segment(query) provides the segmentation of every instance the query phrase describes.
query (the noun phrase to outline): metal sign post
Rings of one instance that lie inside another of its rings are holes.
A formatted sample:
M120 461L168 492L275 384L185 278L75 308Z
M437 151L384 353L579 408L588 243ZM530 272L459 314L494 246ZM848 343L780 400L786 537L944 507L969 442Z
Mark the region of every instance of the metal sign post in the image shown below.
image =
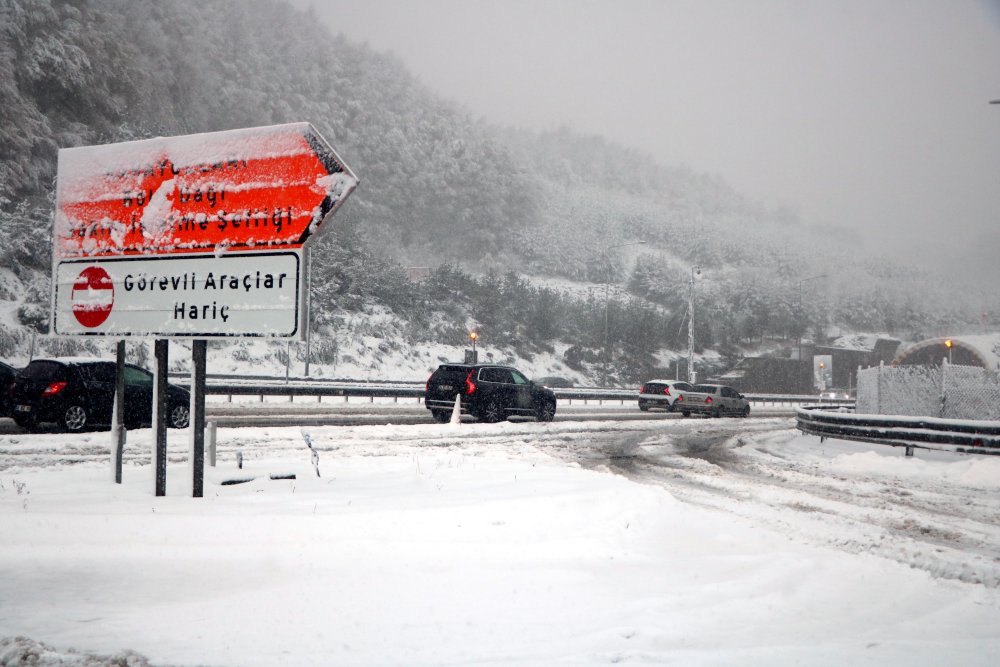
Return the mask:
M192 482L192 497L203 497L205 445L205 398L206 356L207 340L194 340L192 348L192 360L191 407L190 411Z
M116 346L115 389L113 408L111 438L113 455L112 462L115 483L122 484L122 469L123 453L126 436L124 425L125 395L125 380L124 376L125 358L125 340L119 340Z
M167 406L168 348L169 341L165 339L157 339L154 345L155 367L155 374L153 424L155 434L154 445L155 480L155 496L166 496L167 433Z

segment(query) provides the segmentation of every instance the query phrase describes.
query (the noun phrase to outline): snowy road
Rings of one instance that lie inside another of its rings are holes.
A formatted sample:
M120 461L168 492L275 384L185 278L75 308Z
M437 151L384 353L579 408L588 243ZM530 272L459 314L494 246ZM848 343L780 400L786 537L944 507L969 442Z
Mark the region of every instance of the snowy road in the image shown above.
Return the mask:
M784 418L683 420L667 414L654 421L607 421L614 413L599 421L582 421L582 416L545 426L529 422L488 425L467 423L458 428L404 423L386 426L302 427L312 433L322 458L343 454L388 455L399 449L500 449L516 455L527 447L591 469L605 469L639 482L658 484L683 501L748 518L808 542L824 544L854 553L875 553L947 578L1000 587L1000 497L960 477L939 478L928 464L945 462L960 470L984 458L941 451L918 450L917 456L908 460L899 449L804 436L793 430L794 420ZM55 433L0 436L0 471L107 461L108 433L96 432L72 436ZM218 457L221 462L234 462L238 451L245 459L282 457L305 460L304 444L292 428L219 429ZM149 465L149 429L133 433L125 452L125 465ZM169 463L179 464L188 460L184 433L170 432ZM876 466L872 470L837 464L838 456L856 454ZM1000 472L1000 457L988 457L980 466L994 464ZM377 432L382 443L373 449L372 432Z
M254 399L230 403L221 401L208 403L206 419L221 427L335 426L382 425L389 423L398 424L428 424L433 422L428 410L419 404L394 402L390 399L377 399L373 402L337 403L300 402L294 403L284 400L272 400L262 403ZM555 421L626 420L649 420L682 419L680 413L652 412L640 412L635 405L628 403L618 404L611 402L603 405L595 402L588 403L578 402L560 405ZM794 407L769 404L755 407L751 418L794 415ZM0 435L26 433L12 419L0 418ZM46 423L37 428L43 433L56 433L59 429L56 424ZM466 421L474 421L466 416Z
M313 473L300 428L219 429L219 465L207 471L206 498L191 499L185 432L170 432L168 498L151 497L150 431L130 432L122 487L108 483L107 433L0 435L0 637L23 635L58 647L103 653L134 649L158 664L193 665L457 664L586 665L625 661L705 665L764 664L994 665L1000 653L1000 458L921 450L911 459L896 449L800 435L787 418L306 427L319 453L320 478ZM297 470L292 482L268 480L269 472ZM221 482L250 474L255 481L226 487ZM235 468L237 452L246 460L243 472Z

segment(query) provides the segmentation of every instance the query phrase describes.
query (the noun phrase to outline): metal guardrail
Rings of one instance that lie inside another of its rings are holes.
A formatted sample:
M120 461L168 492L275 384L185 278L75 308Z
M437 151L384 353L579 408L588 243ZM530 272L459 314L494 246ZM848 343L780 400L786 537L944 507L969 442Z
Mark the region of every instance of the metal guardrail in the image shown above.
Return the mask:
M263 402L264 396L311 397L343 397L346 402L351 398L414 398L421 401L425 391L425 382L374 382L303 378L288 381L272 376L264 377L228 376L208 375L205 393L212 395L239 396L259 396ZM618 389L592 387L552 388L557 400L603 401L637 401L639 397L638 389ZM816 396L809 396L778 394L745 394L746 398L753 403L760 403L791 406L806 403L817 403L821 400ZM835 404L853 405L853 401L842 401ZM175 381L176 384L186 385L185 381ZM243 381L232 381L238 377Z
M931 445L966 452L1000 454L1000 422L939 419L941 418L876 415L859 415L852 412L830 410L834 406L822 405L796 408L797 428L804 433L818 435L822 440L827 437L906 447L908 455L912 455L912 448Z

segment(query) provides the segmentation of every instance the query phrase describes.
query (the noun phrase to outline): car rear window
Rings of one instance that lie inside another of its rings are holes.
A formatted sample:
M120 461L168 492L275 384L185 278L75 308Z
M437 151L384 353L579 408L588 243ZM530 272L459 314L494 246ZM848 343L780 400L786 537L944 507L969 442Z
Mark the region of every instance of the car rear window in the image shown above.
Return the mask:
M694 385L692 390L695 392L713 394L717 392L717 387L710 385Z
M665 385L661 384L663 383L650 382L644 385L644 389L646 393L657 393L662 392Z
M472 368L468 366L450 365L445 366L440 366L433 374L431 380L434 382L455 382L464 380L468 375Z
M41 361L32 361L21 373L23 377L34 379L64 379L68 373L68 369L63 364L53 361L39 360Z

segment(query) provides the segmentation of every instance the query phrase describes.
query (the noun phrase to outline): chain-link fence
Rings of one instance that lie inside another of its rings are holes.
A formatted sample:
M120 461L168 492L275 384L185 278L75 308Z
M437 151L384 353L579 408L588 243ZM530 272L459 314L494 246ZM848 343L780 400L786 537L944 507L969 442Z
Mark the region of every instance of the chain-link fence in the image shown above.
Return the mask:
M876 414L938 417L951 419L1000 420L1000 373L978 367L949 365L946 360L941 366L924 366L912 365L893 367L878 366L858 371L856 412L862 414Z

